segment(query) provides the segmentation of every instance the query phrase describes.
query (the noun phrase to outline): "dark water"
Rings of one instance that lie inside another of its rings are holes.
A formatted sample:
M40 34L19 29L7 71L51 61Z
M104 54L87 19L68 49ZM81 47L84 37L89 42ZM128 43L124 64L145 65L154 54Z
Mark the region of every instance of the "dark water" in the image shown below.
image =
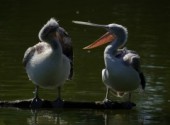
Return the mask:
M27 1L21 0L1 0L0 3L0 83L0 100L11 100L32 98L33 96L34 85L28 79L22 64L23 55L26 49L39 41L37 36L40 29L50 17L54 17L59 20L60 25L66 29L72 38L74 49L74 54L75 58L74 65L74 77L72 81L66 83L62 91L62 96L65 100L80 101L88 101L103 100L105 93L105 87L101 80L101 71L104 67L103 58L103 53L104 47L99 48L89 52L82 50L82 48L92 42L105 32L105 30L88 27L72 24L71 21L74 20L90 21L95 23L108 24L113 22L121 24L127 27L129 32L127 47L136 51L140 54L142 62L142 68L145 74L147 82L146 91L143 95L135 91L133 95L133 100L137 105L137 107L131 110L102 111L90 110L43 110L35 112L29 110L11 109L0 108L0 125L16 125L20 124L25 125L52 125L56 124L83 125L110 125L114 124L121 125L128 125L147 124L151 125L160 124L168 124L168 120L170 119L170 84L169 86L170 78L170 58L169 54L170 40L170 2L167 0L158 1L152 0L135 1L95 0L89 0L83 1L77 0L73 1L65 0L51 0L47 1L43 0L31 0ZM56 95L55 91L40 89L40 96L45 99L54 100Z

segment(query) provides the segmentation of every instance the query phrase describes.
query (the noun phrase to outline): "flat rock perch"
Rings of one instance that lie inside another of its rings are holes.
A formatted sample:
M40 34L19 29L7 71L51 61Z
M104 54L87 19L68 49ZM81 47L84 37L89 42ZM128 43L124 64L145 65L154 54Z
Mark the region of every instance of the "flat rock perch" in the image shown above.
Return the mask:
M89 102L80 102L74 101L76 102L72 101L63 101L63 105L59 107L54 107L57 108L71 108L88 109L113 109L111 110L118 109L131 109L136 106L136 104L132 102L123 102L111 101L105 102L105 103L101 101ZM12 107L26 109L36 109L36 107L31 107L31 105L32 99L26 99L28 100L23 100L7 101L0 101L0 107ZM40 108L54 108L52 104L54 102L46 100L42 100L42 104Z

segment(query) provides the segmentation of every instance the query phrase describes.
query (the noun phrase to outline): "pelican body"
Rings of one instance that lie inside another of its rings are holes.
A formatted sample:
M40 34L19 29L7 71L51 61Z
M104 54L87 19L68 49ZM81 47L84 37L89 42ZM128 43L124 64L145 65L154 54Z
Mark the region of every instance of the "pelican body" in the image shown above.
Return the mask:
M123 48L125 45L127 40L128 34L127 29L123 26L118 24L112 23L114 24L103 25L86 22L78 21L73 21L74 23L79 24L92 26L105 28L108 32L91 44L83 48L86 49L92 49L102 45L106 43L111 42L105 49L104 52L104 57L105 67L102 71L102 79L107 88L106 95L104 101L107 101L108 97L109 90L110 90L118 97L122 97L127 93L131 93L131 91L135 90L141 86L143 90L145 87L145 79L140 67L140 56L134 51ZM131 95L130 97L129 95L129 101L130 99Z
M63 28L59 26L58 22L53 18L51 18L42 28L39 33L39 36L40 42L33 46L28 48L26 51L24 55L23 62L24 65L29 78L35 85L36 87L35 95L35 99L39 98L38 97L38 88L39 86L43 88L50 89L56 89L58 88L59 93L58 98L60 98L60 87L64 84L67 79L71 79L73 70L72 65L73 67L73 54L71 42L71 39Z
M139 56L133 53L128 51L129 50L119 50L119 54L121 54L122 55L118 55L118 52L116 52L116 56L111 56L111 54L107 53L107 49L106 47L104 54L105 65L105 69L102 70L102 79L104 83L107 87L107 89L111 89L114 93L116 96L120 97L127 93L128 92L132 91L138 88L141 82L140 76L137 70L136 71L132 65L132 62L139 59Z

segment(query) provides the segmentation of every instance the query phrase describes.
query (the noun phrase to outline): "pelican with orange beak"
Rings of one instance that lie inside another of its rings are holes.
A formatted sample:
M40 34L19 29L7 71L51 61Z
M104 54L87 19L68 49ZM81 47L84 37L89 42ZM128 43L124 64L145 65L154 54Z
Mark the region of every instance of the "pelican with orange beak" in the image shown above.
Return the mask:
M140 56L134 51L123 48L125 45L127 41L128 34L127 29L123 26L118 24L112 23L114 24L103 25L86 22L78 21L73 21L73 23L90 26L99 27L106 29L108 32L91 44L83 48L84 49L92 49L107 43L112 42L105 48L104 53L104 57L105 67L102 71L102 79L104 83L106 86L106 96L104 100L104 102L108 102L108 95L110 90L118 97L122 97L127 94L129 94L129 101L131 101L131 92L135 90L140 87L143 91L145 88L145 78L140 66Z

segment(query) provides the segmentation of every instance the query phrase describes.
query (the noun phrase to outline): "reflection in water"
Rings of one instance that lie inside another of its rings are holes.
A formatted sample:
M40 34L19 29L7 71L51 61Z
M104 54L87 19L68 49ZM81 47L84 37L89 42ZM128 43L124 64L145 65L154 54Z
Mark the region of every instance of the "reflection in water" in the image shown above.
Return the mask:
M27 122L31 125L38 125L53 124L58 125L75 124L90 124L88 125L97 124L102 125L104 122L103 115L99 112L89 111L82 111L84 110L77 111L69 110L71 111L66 111L55 113L57 112L43 111L34 111L32 117L27 119ZM100 121L95 122L93 121L97 118Z
M144 124L144 120L141 116L141 118L136 118L139 119L135 121L130 115L126 113L127 114L117 114L113 115L105 114L104 113L105 125L115 125L113 124L118 125L126 125L128 124L131 125L129 124L133 125L137 125L138 124L143 125ZM130 119L129 121L127 120Z
M145 121L144 122L144 117L139 117L136 115L134 114L137 112L128 110L124 111L103 111L85 110L68 110L56 112L47 110L43 110L39 111L38 110L32 112L32 116L29 118L27 118L27 123L30 125L47 125L45 124L52 125L66 125L71 124L76 125L74 124L81 125L114 125L112 124L119 125L135 125L139 124L143 125ZM136 119L138 120L133 120Z
M33 113L32 114L31 118L27 118L27 121L29 125L42 125L49 124L47 125L52 124L59 125L63 125L67 124L67 122L61 119L63 118L60 117L60 113L54 114L52 112L52 114L48 111L40 111L35 110L31 112Z

